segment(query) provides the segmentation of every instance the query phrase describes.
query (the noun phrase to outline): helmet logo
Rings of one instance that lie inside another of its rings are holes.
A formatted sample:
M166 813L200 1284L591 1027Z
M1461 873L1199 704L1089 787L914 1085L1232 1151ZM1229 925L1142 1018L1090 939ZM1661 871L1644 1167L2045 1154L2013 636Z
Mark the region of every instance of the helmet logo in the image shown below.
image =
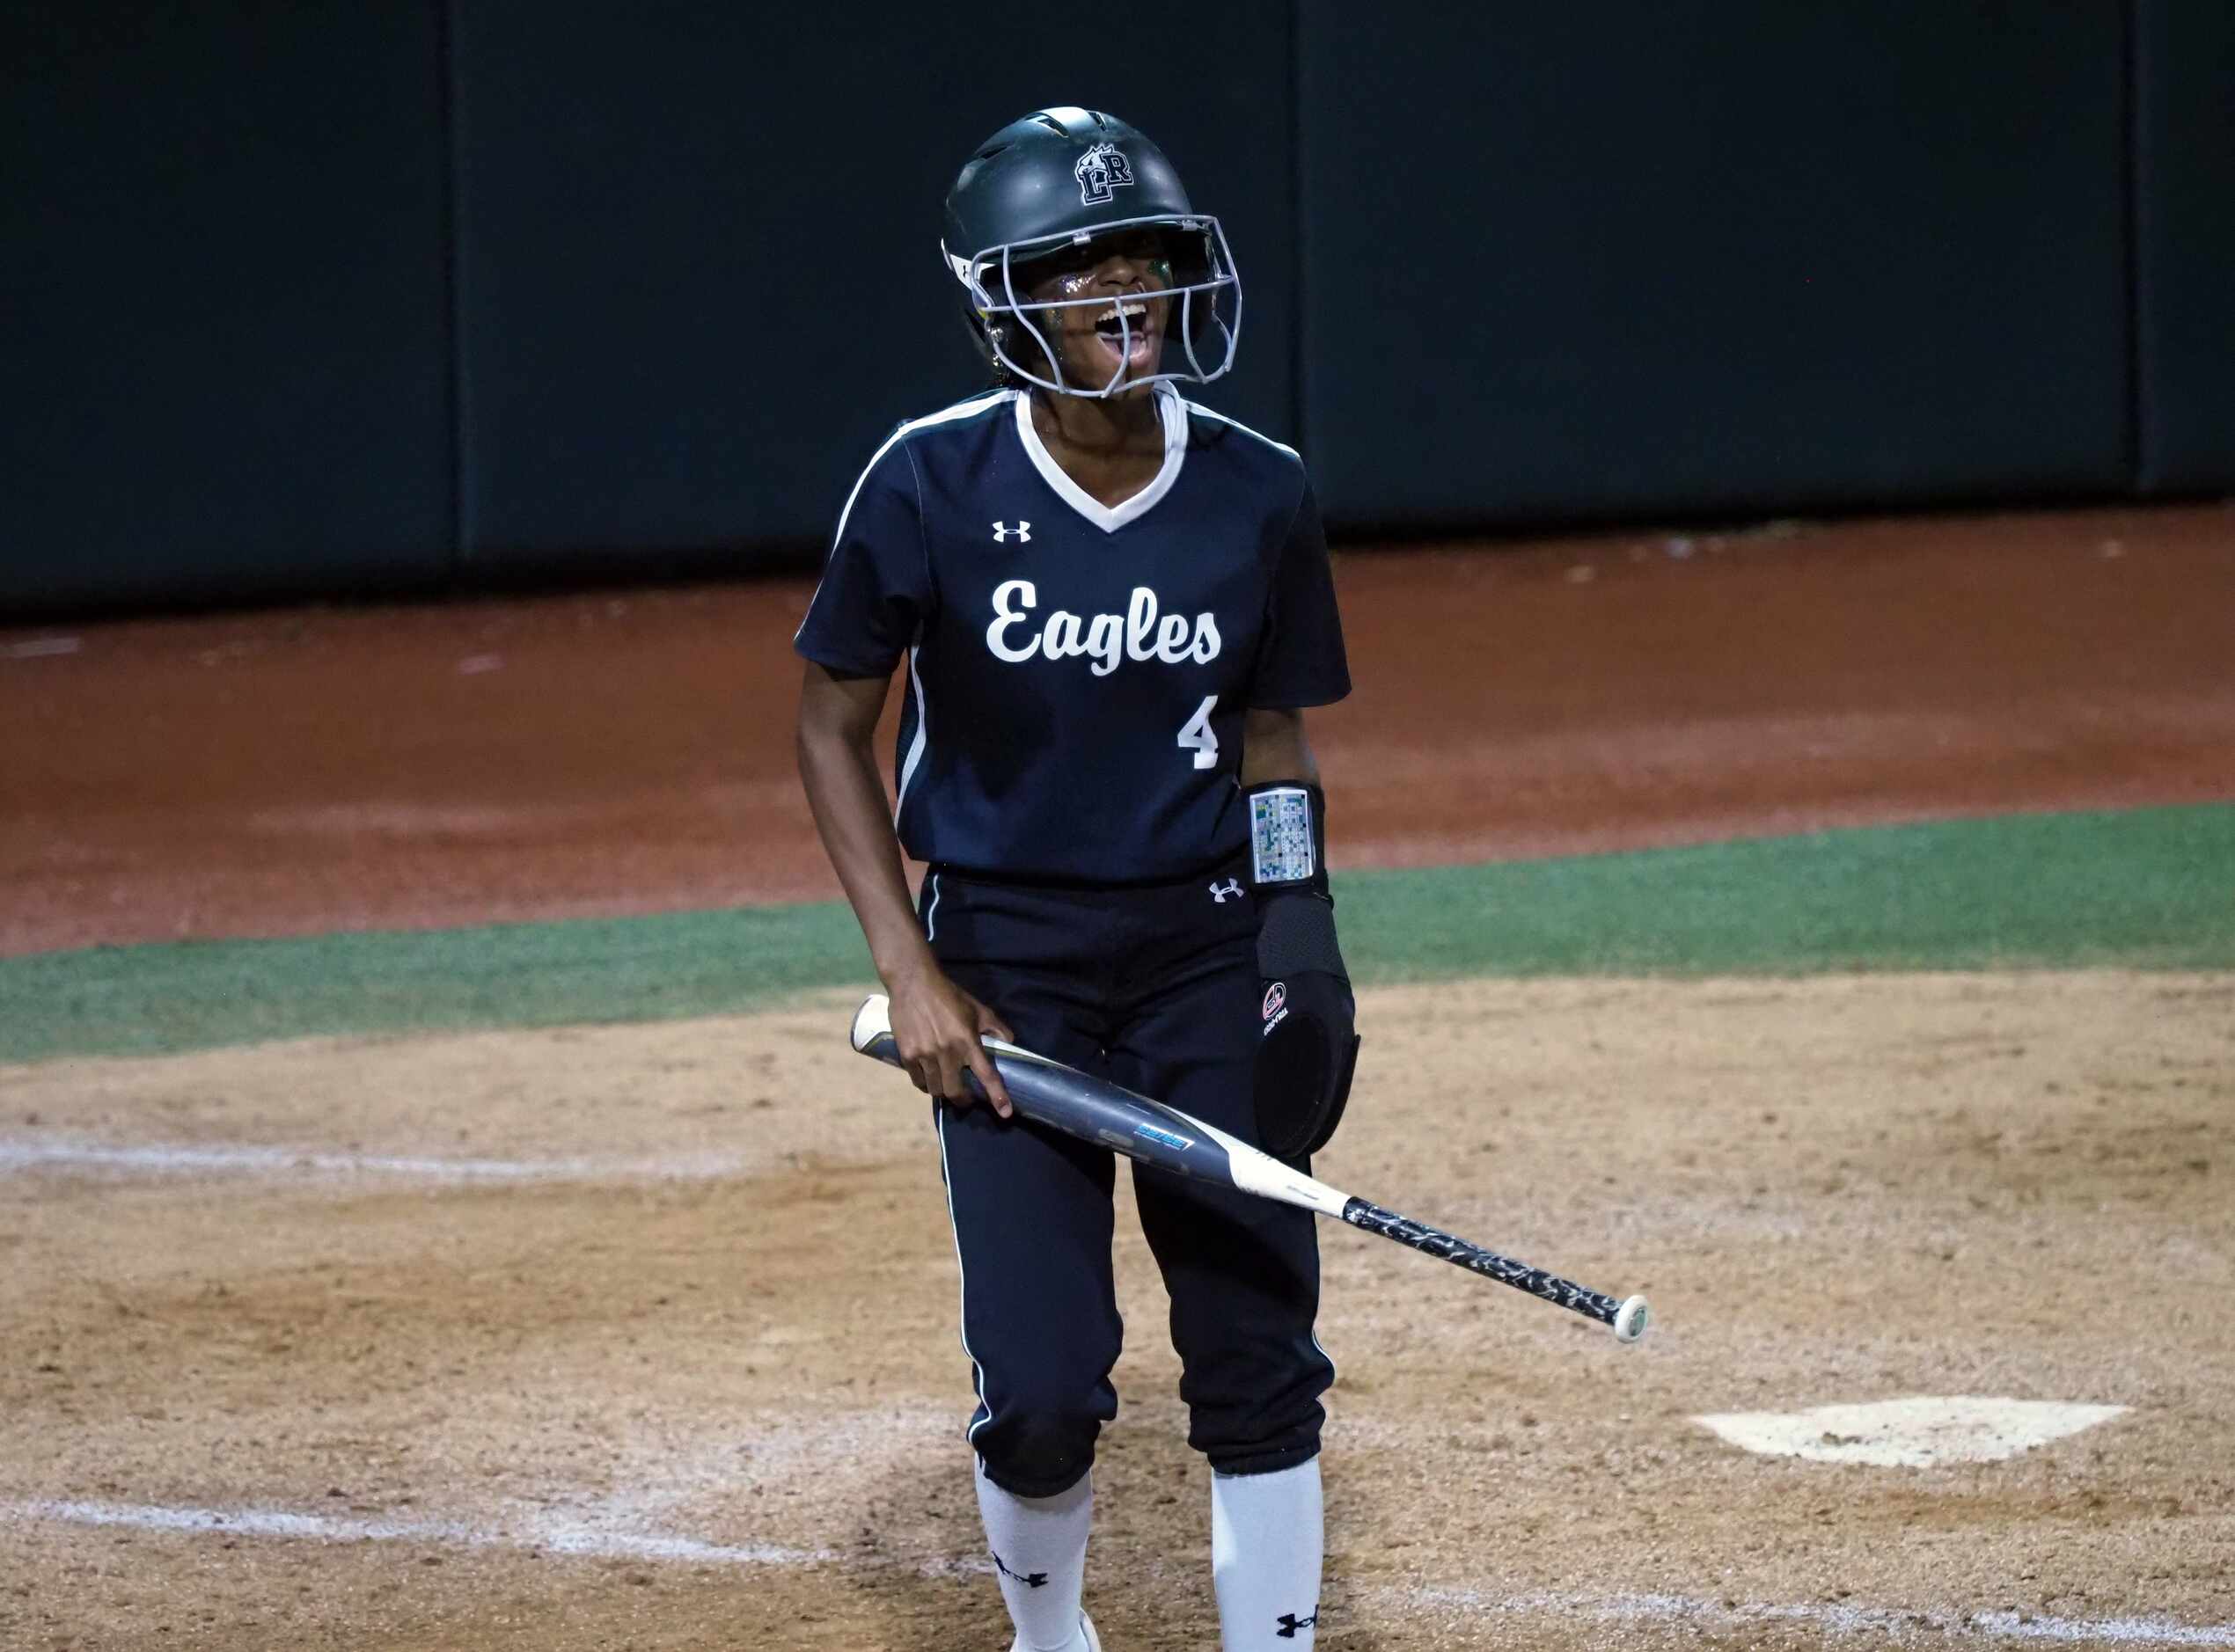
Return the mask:
M1098 142L1088 149L1074 166L1074 176L1080 184L1082 204L1091 206L1110 203L1114 188L1132 186L1135 182L1129 157L1109 142Z

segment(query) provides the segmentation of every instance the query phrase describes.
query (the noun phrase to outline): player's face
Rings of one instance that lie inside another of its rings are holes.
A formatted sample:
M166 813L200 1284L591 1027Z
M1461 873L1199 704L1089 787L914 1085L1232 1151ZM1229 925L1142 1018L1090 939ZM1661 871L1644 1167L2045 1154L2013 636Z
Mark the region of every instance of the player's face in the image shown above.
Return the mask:
M1065 308L1032 311L1034 322L1059 355L1066 381L1087 388L1144 378L1158 370L1173 301L1166 295L1173 286L1172 267L1161 233L1144 228L1101 238L1037 263L1029 300L1037 303L1063 302Z

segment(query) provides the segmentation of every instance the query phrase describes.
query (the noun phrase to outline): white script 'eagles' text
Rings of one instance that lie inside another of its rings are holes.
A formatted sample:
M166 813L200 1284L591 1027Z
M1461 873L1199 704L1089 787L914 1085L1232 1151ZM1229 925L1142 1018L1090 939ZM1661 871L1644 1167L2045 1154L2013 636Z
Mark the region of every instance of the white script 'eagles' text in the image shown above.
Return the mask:
M1020 663L1039 655L1052 661L1069 656L1093 657L1092 674L1104 676L1115 671L1122 661L1208 663L1220 653L1220 639L1212 612L1198 613L1192 625L1179 612L1159 616L1159 600L1152 588L1139 586L1132 591L1126 613L1083 616L1055 610L1038 631L1029 630L1037 595L1032 581L1012 580L1001 582L992 595L995 618L986 631L988 648L1005 662ZM1017 641L1008 640L1012 629L1025 626Z

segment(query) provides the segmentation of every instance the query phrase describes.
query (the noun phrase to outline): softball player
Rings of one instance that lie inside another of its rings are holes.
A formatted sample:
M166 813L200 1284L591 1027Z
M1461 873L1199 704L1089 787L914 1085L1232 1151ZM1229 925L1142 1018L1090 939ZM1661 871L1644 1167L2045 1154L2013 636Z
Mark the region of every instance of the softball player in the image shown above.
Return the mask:
M978 1400L967 1429L992 1557L1022 1652L1081 1652L1100 1645L1081 1604L1096 1434L1117 1412L1111 1154L1015 1120L978 1035L990 1032L1164 1100L1300 1162L1330 1133L1350 1085L1353 1005L1325 888L1323 806L1301 709L1343 698L1350 686L1318 511L1297 454L1181 397L1232 365L1242 293L1218 220L1195 211L1165 157L1137 130L1098 112L1055 107L1003 128L964 165L946 201L944 250L997 388L899 427L873 456L846 501L824 577L795 643L806 662L798 734L800 768L818 828L885 983L899 1054L933 1105L962 1280L961 1327ZM1301 1210L1136 1169L1140 1219L1167 1288L1192 1444L1212 1465L1213 1573L1226 1652L1313 1645L1323 1546L1319 1437L1331 1367L1313 1334L1319 1275L1313 1218ZM887 816L871 740L890 675L907 662L894 815ZM928 865L918 903L909 899L902 851ZM971 1105L971 1074L992 1105Z

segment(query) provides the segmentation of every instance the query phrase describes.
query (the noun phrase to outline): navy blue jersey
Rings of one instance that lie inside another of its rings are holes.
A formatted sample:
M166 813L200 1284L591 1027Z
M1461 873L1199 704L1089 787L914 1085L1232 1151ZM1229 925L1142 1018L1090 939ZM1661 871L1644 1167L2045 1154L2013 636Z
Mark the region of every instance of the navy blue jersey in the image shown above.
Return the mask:
M897 754L898 838L910 856L1000 876L1110 884L1181 878L1239 854L1247 838L1235 779L1245 709L1308 707L1341 699L1350 684L1323 532L1311 489L1296 453L1159 387L1167 450L1156 479L1118 508L1104 508L1070 479L1042 446L1022 391L995 391L901 426L875 454L846 504L824 574L795 641L801 654L842 676L888 676L905 654L910 665Z

